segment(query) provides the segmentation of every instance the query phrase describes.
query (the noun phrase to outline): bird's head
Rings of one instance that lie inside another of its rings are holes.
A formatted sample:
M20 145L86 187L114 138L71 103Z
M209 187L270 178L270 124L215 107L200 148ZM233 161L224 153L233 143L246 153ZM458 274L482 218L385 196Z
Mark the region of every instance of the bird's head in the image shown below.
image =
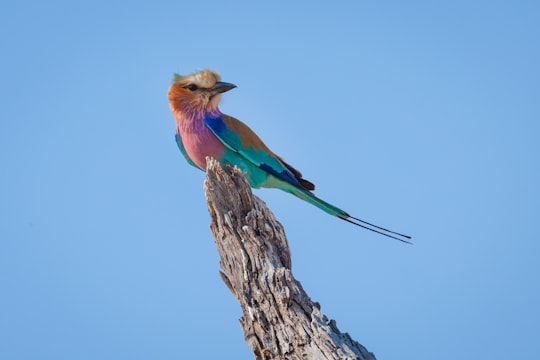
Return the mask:
M171 85L168 92L168 97L171 109L174 111L178 111L186 113L201 112L211 112L217 109L220 99L220 94L236 87L235 85L220 81L221 79L217 72L210 70L204 70L183 76L175 74Z

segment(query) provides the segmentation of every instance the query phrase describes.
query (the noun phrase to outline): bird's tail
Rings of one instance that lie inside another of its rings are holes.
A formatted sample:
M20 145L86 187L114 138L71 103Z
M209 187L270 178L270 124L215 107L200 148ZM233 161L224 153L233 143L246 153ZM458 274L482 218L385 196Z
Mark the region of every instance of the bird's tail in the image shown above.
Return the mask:
M373 224L352 216L343 210L319 198L310 192L299 188L289 183L288 186L284 190L313 205L329 214L360 227L382 235L394 239L411 244L408 240L412 238L407 235L401 234L384 228Z

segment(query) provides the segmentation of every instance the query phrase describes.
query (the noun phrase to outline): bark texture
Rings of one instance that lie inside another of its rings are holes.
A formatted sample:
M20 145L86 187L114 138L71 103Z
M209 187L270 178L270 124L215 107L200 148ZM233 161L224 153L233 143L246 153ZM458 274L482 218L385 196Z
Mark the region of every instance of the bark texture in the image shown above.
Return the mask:
M218 162L212 159L207 160L207 173L204 188L211 220L210 228L220 255L221 277L229 289L239 302L243 312L240 322L246 340L256 359L347 359L374 360L375 356L348 335L339 331L334 320L329 320L321 313L319 304L311 300L291 272L291 255L283 228L263 202L253 194L241 171L236 168L224 167Z

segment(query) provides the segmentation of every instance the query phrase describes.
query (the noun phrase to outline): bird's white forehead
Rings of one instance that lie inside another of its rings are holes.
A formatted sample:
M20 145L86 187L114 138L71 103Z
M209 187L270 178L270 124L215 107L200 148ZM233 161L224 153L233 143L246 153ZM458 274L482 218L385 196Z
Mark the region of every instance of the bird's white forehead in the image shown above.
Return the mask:
M212 70L202 70L204 71L195 72L184 76L175 74L173 81L173 85L182 85L195 84L199 87L204 88L210 88L214 86L217 82L221 80L220 75L216 72Z

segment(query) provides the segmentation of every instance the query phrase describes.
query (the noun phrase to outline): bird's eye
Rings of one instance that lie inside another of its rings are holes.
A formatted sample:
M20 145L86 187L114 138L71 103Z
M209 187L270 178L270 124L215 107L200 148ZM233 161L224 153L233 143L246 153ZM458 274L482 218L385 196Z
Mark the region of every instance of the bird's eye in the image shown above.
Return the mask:
M187 90L188 89L191 91L195 91L199 88L194 84L191 84L187 86Z

